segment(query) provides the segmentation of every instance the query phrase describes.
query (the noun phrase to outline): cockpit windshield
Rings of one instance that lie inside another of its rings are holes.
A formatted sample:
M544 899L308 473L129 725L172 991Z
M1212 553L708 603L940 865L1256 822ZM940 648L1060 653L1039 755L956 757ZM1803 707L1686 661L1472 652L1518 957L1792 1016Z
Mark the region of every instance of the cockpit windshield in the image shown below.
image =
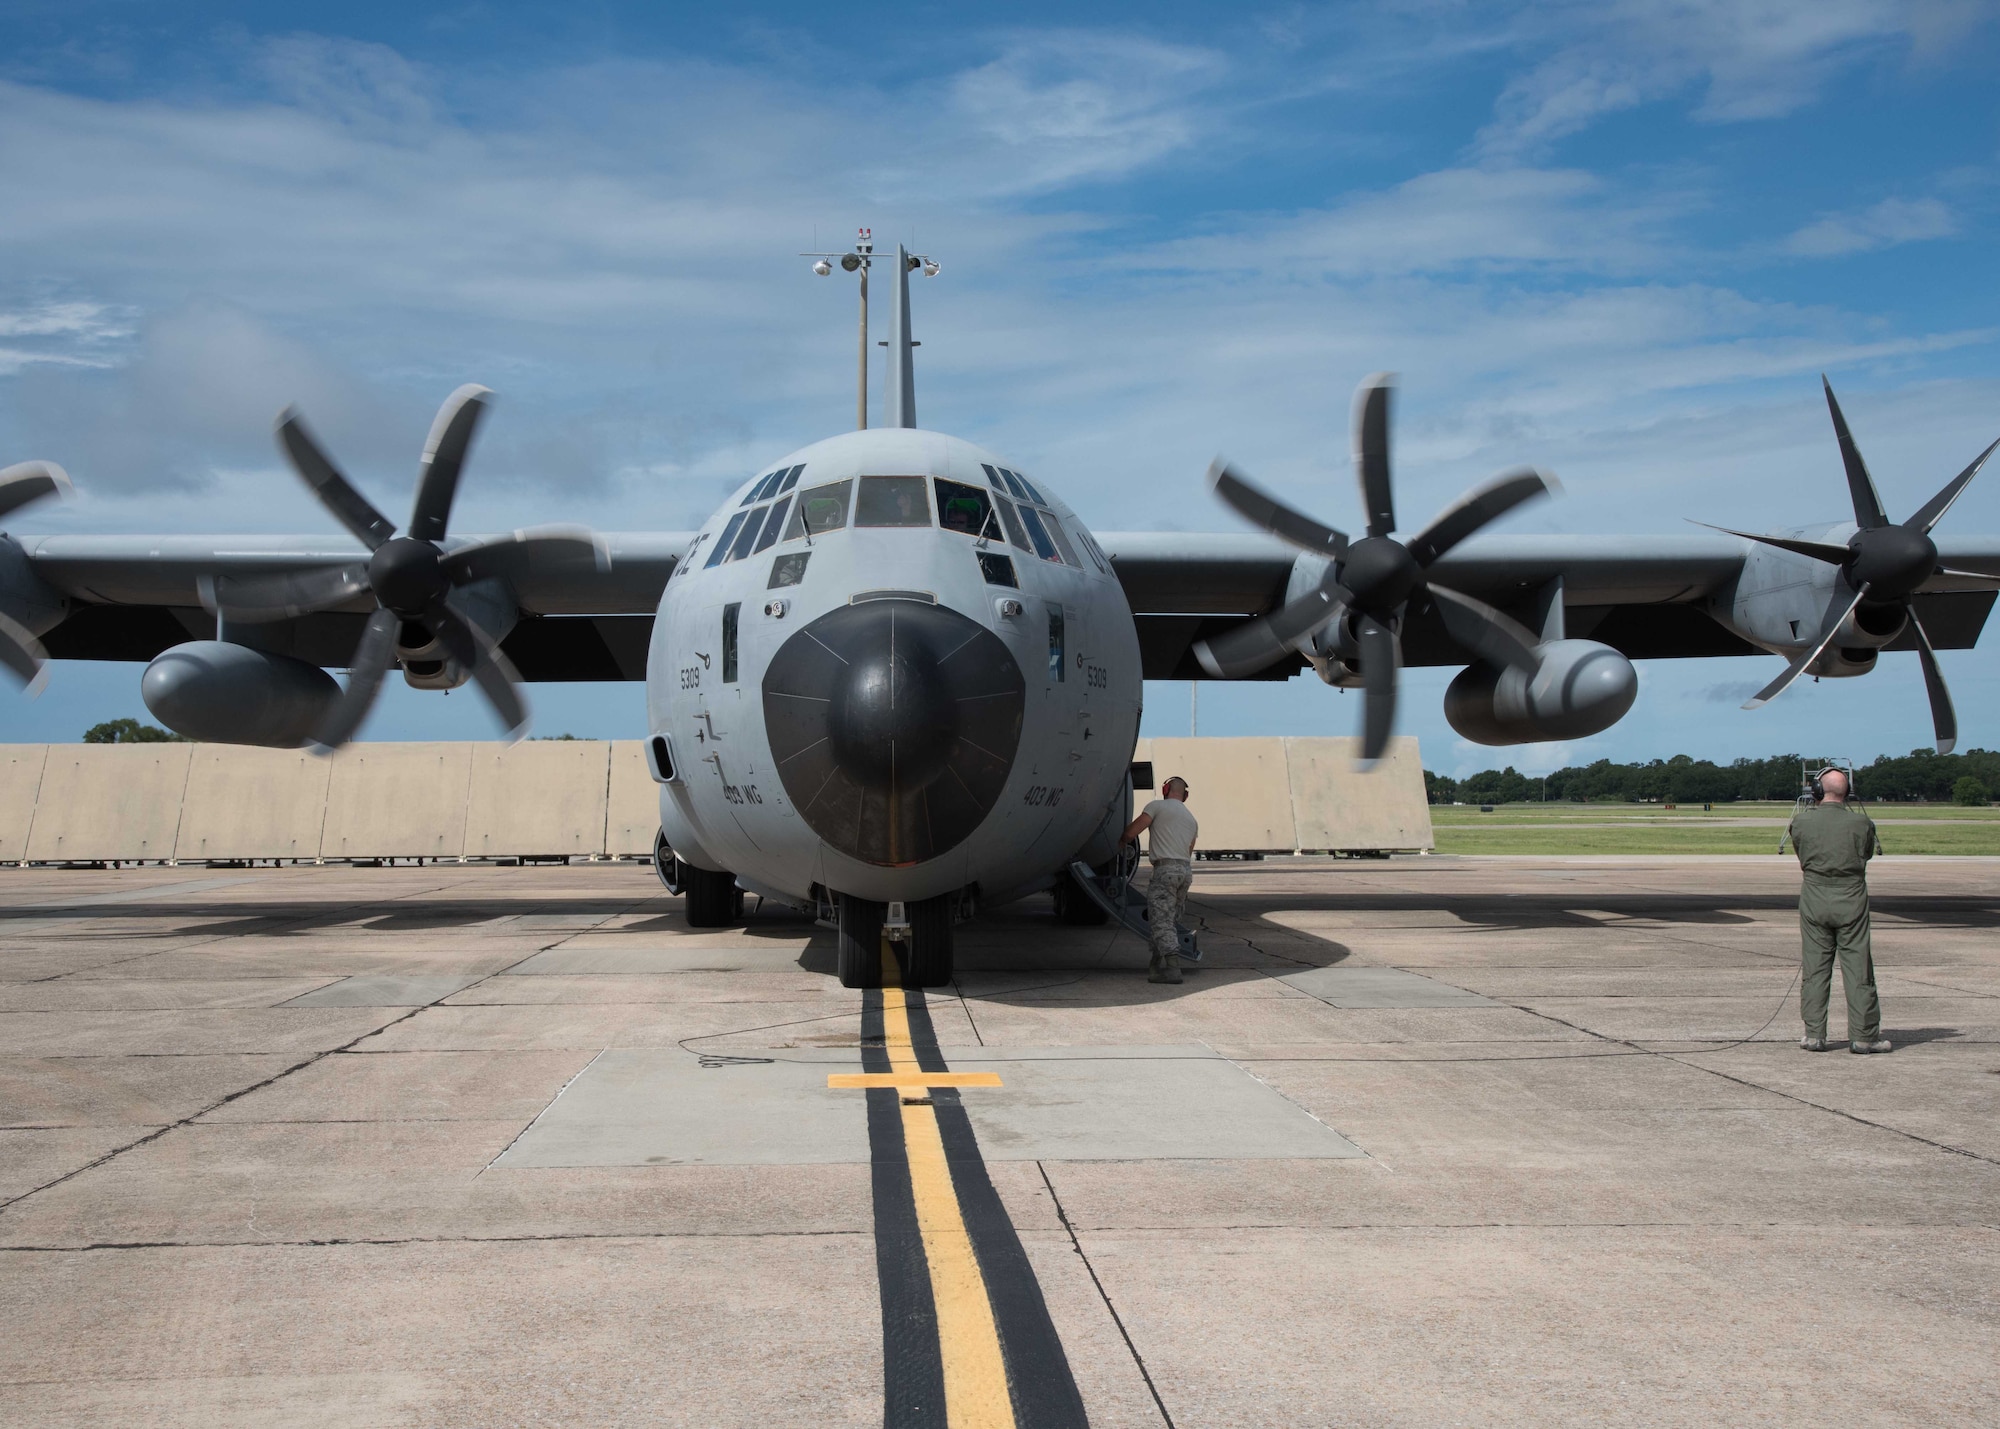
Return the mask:
M932 525L926 479L919 476L863 476L861 480L854 520L855 527L927 527Z
M937 477L935 481L940 525L945 529L976 538L1003 539L993 503L985 489Z
M847 479L807 489L801 494L784 537L787 541L817 535L842 528L845 524L852 482Z

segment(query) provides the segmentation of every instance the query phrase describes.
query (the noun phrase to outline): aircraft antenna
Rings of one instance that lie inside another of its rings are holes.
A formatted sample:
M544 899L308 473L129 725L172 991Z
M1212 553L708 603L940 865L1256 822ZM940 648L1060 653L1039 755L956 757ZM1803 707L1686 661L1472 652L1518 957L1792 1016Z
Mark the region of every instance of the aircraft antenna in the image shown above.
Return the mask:
M896 352L890 356L889 424L915 427L914 388L912 350L918 344L910 339L907 282L908 272L920 268L926 276L936 276L941 266L927 255L909 253L898 244L897 253L898 270L894 319ZM813 259L812 270L821 277L830 275L836 263L843 271L859 274L860 300L857 373L857 431L868 428L869 298L869 275L875 258L871 227L860 227L854 247L844 252L809 252L799 255Z

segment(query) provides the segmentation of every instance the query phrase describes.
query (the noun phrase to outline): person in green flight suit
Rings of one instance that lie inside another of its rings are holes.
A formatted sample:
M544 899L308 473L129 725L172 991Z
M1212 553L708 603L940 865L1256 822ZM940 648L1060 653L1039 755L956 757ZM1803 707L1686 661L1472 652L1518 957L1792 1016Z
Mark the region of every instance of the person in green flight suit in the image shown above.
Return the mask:
M1820 801L1794 815L1789 833L1803 873L1799 908L1802 942L1801 1013L1805 1028L1800 1047L1813 1052L1825 1051L1832 968L1837 956L1847 1003L1847 1032L1851 1053L1889 1053L1892 1044L1880 1036L1880 1010L1873 968L1866 868L1869 859L1882 850L1873 820L1848 803L1849 779L1844 771L1829 768L1820 778Z

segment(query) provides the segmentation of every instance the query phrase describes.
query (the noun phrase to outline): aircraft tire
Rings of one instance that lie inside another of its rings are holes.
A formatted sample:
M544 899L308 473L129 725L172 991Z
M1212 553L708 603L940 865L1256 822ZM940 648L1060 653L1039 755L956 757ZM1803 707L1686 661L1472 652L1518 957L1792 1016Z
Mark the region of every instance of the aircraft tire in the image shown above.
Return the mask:
M912 928L909 951L904 970L903 986L919 988L944 986L952 981L954 954L954 915L952 896L947 894L909 904L906 911Z
M882 987L882 929L887 910L886 904L839 893L837 970L842 987L858 989Z
M1077 885L1073 875L1065 869L1059 876L1052 890L1055 913L1060 923L1075 926L1100 926L1108 921L1109 914Z
M734 875L726 871L714 872L681 863L680 874L684 893L686 918L691 927L724 927L743 922L743 892L736 887Z

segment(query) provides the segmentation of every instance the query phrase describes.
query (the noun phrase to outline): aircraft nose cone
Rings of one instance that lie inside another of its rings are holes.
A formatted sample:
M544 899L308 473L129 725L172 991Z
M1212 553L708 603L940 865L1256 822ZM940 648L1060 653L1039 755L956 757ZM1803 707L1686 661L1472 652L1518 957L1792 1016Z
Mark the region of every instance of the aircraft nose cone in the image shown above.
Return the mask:
M869 634L887 637L861 641L854 660L832 691L828 716L828 735L837 764L859 782L872 787L896 784L914 790L928 785L945 769L958 738L958 705L931 646L905 628L899 641L892 614Z
M904 866L940 856L969 836L998 802L1021 736L1026 681L1008 649L993 633L953 610L902 598L840 607L795 632L775 654L762 681L766 730L780 782L802 818L825 843L854 858L879 865Z

